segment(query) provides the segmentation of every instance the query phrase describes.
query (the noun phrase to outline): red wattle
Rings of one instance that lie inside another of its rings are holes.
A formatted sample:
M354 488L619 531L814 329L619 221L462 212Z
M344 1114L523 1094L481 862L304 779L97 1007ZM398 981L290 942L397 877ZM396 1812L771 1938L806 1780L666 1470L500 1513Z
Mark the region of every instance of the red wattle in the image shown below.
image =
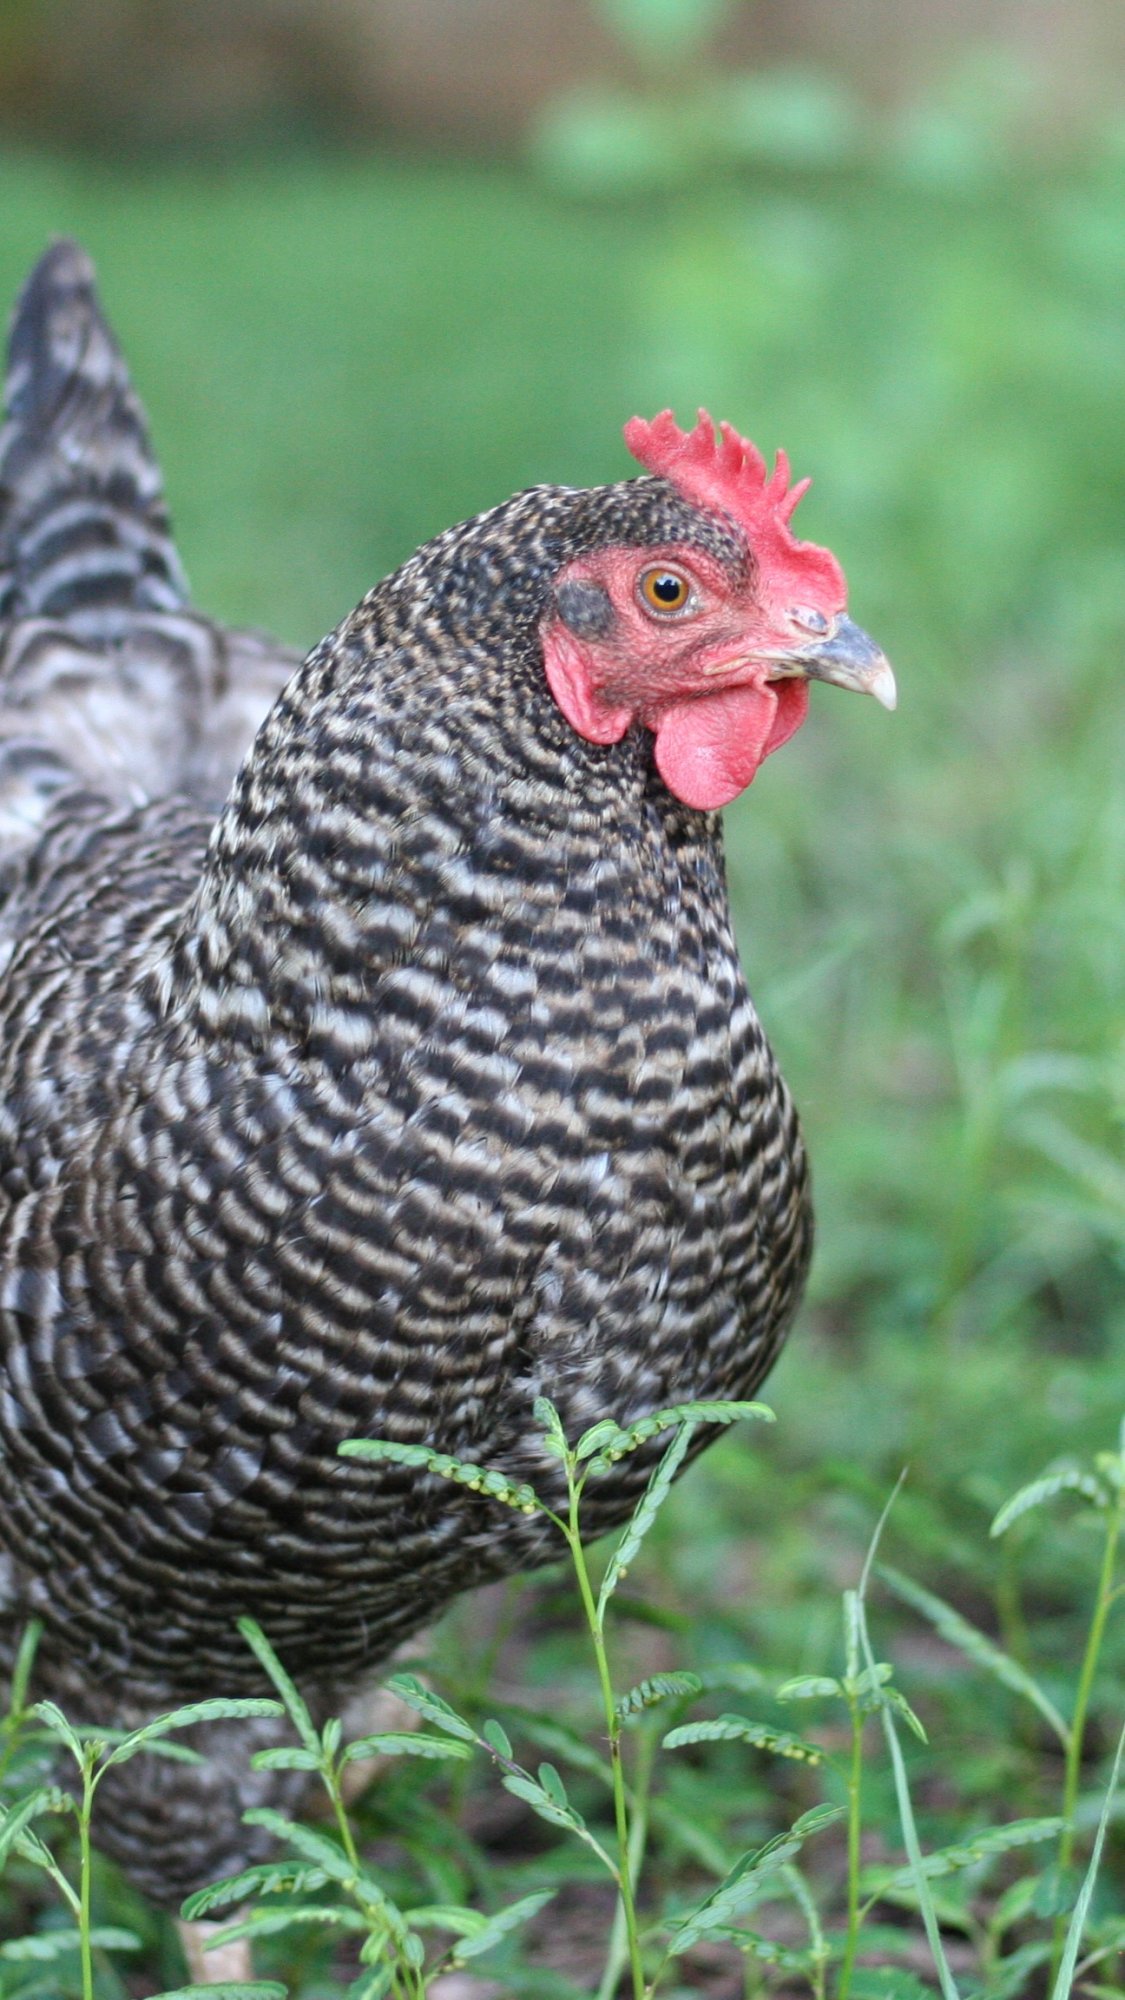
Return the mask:
M655 760L668 789L685 804L700 810L714 810L730 802L751 783L761 762L791 736L806 716L808 697L807 683L795 679L778 682L733 686L671 705L656 723Z
M796 678L787 678L770 684L777 701L775 721L762 756L771 755L786 742L806 720L809 706L809 684L807 680Z

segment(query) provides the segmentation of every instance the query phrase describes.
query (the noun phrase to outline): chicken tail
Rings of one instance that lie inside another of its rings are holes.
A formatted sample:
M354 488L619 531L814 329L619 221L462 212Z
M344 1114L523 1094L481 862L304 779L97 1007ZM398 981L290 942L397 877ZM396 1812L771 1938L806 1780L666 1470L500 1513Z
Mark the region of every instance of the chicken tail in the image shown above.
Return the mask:
M100 305L92 262L76 243L63 238L54 242L32 270L15 308L10 339L7 384L8 420L0 434L0 618L64 618L77 636L98 636L116 612L174 612L187 602L187 584L171 537L161 475L150 446L146 419Z

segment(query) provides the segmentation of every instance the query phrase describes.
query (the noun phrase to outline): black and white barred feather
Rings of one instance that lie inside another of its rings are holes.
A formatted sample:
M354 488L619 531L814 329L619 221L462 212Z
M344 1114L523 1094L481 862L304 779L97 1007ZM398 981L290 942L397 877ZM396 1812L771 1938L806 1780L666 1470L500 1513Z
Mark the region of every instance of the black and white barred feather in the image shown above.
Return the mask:
M160 472L151 451L144 414L97 299L91 262L75 244L60 240L35 267L17 306L10 340L6 423L0 434L0 861L33 839L59 792L84 784L125 804L184 790L213 810L221 803L252 733L299 658L259 633L226 629L194 613L169 526Z

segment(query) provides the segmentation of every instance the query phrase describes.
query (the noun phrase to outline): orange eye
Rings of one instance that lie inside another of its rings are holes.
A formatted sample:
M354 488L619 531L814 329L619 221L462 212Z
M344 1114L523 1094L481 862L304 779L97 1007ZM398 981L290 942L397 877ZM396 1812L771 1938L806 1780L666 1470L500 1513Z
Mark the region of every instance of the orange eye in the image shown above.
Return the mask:
M645 608L662 615L681 613L689 605L692 595L691 581L681 572L666 566L655 566L642 573L638 580L638 591Z

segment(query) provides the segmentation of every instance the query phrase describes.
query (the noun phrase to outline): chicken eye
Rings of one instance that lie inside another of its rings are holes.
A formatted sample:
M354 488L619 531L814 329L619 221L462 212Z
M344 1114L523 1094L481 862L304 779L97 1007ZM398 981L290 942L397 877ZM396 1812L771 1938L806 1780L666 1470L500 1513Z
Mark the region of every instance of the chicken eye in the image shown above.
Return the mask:
M821 611L810 607L794 607L789 610L788 615L790 622L800 630L810 635L822 636L828 633L830 620Z
M666 566L656 566L643 572L638 580L638 589L642 602L647 609L663 615L680 613L689 605L692 595L692 585L683 573Z

